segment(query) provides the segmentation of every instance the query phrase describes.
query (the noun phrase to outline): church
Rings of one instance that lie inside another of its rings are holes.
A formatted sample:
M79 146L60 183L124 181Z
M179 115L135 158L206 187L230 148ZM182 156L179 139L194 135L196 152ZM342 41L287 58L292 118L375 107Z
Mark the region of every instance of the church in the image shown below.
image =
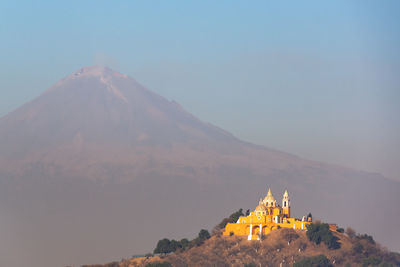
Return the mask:
M272 230L281 228L306 229L306 225L310 224L312 221L311 217L306 218L304 215L301 220L299 219L291 218L290 207L290 199L287 190L284 192L282 200L282 206L276 204L276 201L269 188L267 195L264 199L260 199L258 206L247 216L240 217L236 223L228 223L225 228L223 235L228 236L230 235L247 236L248 240L260 240L263 235L269 234Z

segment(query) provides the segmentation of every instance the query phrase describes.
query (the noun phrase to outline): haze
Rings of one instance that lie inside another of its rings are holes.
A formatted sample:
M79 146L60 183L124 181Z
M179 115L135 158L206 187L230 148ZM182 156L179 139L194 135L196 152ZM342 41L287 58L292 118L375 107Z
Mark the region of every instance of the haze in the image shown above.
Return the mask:
M246 140L296 154L308 158L380 173L390 178L400 180L400 119L399 62L400 32L397 1L336 1L332 3L313 1L298 3L279 3L260 1L233 3L229 1L202 1L198 4L184 1L149 2L99 1L72 1L62 4L52 1L7 1L2 3L0 14L0 89L0 116L4 115L39 94L58 80L74 70L88 65L103 64L134 77L143 84L157 93L180 103L198 117L215 124Z
M240 207L249 208L271 187L277 198L286 188L290 193L297 218L311 211L315 217L369 234L391 250L399 251L400 189L400 48L399 1L337 1L333 4L314 1L295 3L208 1L193 3L186 1L70 1L62 4L51 1L7 1L0 6L0 266L59 266L106 262L151 251L159 238L193 237L202 228L212 229L221 219Z

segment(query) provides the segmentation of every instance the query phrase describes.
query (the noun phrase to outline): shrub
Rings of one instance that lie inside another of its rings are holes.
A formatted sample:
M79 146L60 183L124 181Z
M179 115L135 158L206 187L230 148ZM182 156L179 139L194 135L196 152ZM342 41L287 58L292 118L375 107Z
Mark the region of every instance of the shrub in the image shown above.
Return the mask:
M362 262L363 266L375 266L381 263L381 259L374 257L369 257L364 259L363 260Z
M253 263L244 264L244 267L256 267L256 264L252 262Z
M332 266L329 262L328 258L324 255L322 254L317 256L306 258L304 259L295 263L294 263L293 267L330 267Z
M375 242L372 236L365 234L361 235L359 235L358 234L357 239L362 240L367 240L369 243L374 244L375 244Z
M154 263L149 263L144 266L146 267L172 267L171 263L167 262L152 262Z
M358 254L362 253L362 252L364 248L361 243L357 242L354 245L353 243L352 250L354 253Z
M389 252L385 257L385 261L388 261L393 263L397 266L400 266L400 253L394 252Z

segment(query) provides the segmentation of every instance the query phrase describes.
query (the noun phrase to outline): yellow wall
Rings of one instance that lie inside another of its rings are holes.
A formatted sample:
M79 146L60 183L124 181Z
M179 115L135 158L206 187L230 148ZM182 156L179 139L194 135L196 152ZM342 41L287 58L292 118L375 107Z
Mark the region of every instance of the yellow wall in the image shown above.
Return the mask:
M259 238L260 224L262 229L262 235L267 235L273 230L280 228L306 229L306 225L310 224L310 222L297 220L293 218L288 218L287 221L282 223L266 222L266 216L260 216L265 218L258 219L256 216L250 216L246 217L241 217L239 223L228 223L225 228L223 235L227 236L232 233L239 236L248 236L250 232L250 225L252 225L252 236L251 240L256 240Z
M257 211L251 212L249 216L240 217L237 223L228 223L225 228L223 235L227 236L231 234L241 236L249 236L250 232L250 229L252 229L252 233L250 237L251 240L255 240L259 239L260 231L261 228L261 234L265 235L269 234L272 230L280 228L306 229L306 225L312 223L307 221L302 221L294 218L290 218L290 208L283 209L279 207L266 207L268 215L257 215ZM275 222L277 216L278 218L278 223Z

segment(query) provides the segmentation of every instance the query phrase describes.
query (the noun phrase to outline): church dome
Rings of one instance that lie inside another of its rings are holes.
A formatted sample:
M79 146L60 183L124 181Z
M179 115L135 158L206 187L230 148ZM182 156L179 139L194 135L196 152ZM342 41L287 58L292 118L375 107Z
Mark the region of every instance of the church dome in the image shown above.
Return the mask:
M263 216L268 215L268 211L264 204L263 203L261 199L260 200L259 205L257 206L255 210L255 214L258 216L263 215Z
M259 211L265 211L263 212L267 211L266 207L263 205L258 205L255 210L256 212Z
M274 202L275 200L276 199L272 196L266 196L264 199L264 203Z
M264 198L263 203L269 207L275 207L276 205L276 201L272 194L270 189L269 188L267 196Z
M275 199L271 192L271 191L269 188L267 196L264 198L264 203L273 202L275 201Z

